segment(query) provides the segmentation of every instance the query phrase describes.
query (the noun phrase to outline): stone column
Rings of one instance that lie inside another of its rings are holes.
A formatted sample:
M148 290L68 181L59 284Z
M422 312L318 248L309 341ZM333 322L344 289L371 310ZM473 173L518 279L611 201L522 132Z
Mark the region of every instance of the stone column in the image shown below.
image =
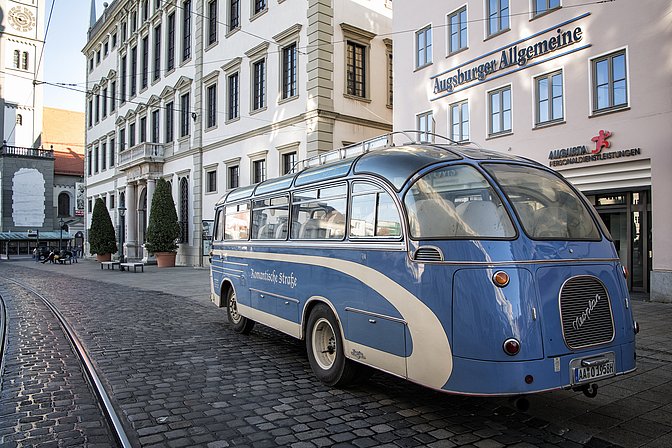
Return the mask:
M126 248L126 258L137 258L137 216L138 212L137 208L136 189L136 184L128 182L126 186L125 195L126 216L127 238L125 244Z

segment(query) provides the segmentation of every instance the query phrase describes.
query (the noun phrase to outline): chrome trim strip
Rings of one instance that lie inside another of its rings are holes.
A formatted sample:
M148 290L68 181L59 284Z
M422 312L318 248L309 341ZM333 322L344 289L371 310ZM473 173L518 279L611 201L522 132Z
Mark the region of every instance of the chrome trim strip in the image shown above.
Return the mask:
M347 312L352 312L379 318L401 323L405 325L408 323L404 319L398 318L377 313L350 307L346 307L345 310Z
M298 304L299 300L289 297L277 294L266 291L253 288L249 288L250 291L253 291L262 294L264 294L282 299L291 301Z
M612 262L620 261L618 258L605 258L601 259L597 258L595 259L568 259L546 260L517 260L493 262L492 261L486 262L456 261L445 261L441 262L423 261L423 263L430 264L460 265L479 266L493 267L498 266L534 264L565 264L570 263L574 264L579 263ZM411 260L416 262L416 260Z

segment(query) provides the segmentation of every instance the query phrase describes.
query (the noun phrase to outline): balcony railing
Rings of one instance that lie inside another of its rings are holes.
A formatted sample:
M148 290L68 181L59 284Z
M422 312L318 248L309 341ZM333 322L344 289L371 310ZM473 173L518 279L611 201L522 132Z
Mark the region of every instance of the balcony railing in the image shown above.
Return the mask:
M145 142L130 148L119 153L119 168L123 170L142 163L157 162L164 162L165 156L164 144L150 143Z
M39 149L37 148L21 147L5 145L3 144L0 148L0 156L9 156L28 157L39 158L54 159L54 154L52 150Z

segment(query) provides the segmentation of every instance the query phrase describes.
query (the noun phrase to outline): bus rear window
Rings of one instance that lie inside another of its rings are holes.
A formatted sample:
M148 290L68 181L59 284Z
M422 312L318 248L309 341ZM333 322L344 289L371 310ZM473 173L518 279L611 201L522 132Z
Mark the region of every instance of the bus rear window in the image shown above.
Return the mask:
M415 238L428 239L475 238L511 238L515 236L515 229L499 198L484 176L471 166L463 165L455 165L435 170L418 179L405 196L405 203L408 213L411 236Z
M566 181L560 177L548 171L528 166L504 164L484 164L484 168L493 176L509 199L518 216L525 231L531 238L538 239L587 240L600 240L600 234L588 208Z

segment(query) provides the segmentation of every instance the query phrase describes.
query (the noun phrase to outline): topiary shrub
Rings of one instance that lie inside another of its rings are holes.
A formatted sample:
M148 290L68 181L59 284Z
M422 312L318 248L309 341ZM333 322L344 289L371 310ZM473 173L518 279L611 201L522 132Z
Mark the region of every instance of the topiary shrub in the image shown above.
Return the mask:
M92 214L91 226L88 233L90 248L91 254L111 254L117 252L116 236L112 222L106 206L102 199L98 198L95 202L94 208Z
M148 226L146 236L145 246L148 251L154 254L158 252L175 252L178 247L176 242L180 235L180 227L177 216L176 208L170 190L169 184L163 179L158 179L152 201Z

